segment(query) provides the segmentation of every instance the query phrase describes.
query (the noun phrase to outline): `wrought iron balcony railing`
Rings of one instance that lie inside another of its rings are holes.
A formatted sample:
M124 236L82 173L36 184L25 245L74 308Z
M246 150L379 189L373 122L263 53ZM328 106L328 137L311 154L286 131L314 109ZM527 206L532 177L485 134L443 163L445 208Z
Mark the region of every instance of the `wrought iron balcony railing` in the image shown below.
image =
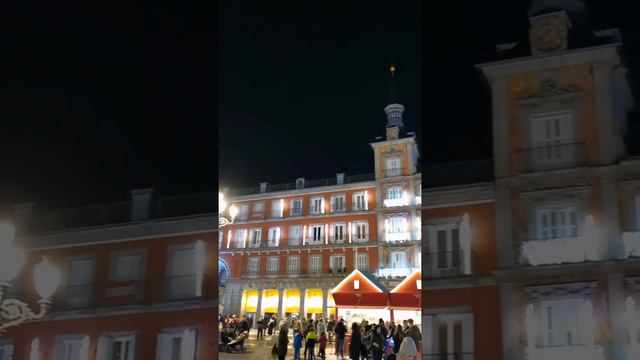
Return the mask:
M523 162L523 172L529 172L560 169L583 165L584 163L584 143L577 142L571 143L557 143L538 146L522 149L521 151Z
M446 277L470 275L470 271L465 271L464 260L465 262L464 253L462 249L459 251L455 251L427 252L426 254L425 277ZM470 266L465 267L470 270Z

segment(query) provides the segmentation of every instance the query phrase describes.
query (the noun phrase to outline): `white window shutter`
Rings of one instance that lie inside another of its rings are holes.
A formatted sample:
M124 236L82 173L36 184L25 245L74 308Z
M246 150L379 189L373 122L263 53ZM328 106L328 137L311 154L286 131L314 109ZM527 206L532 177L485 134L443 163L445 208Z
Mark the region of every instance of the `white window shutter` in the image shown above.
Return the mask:
M593 307L591 301L587 300L582 305L580 309L580 319L579 330L581 328L582 342L588 346L594 346L594 340L596 327L595 320L593 312Z
M96 360L109 360L108 357L109 354L112 346L112 339L106 336L100 336L98 340L98 344Z
M471 274L471 268L470 264L471 260L471 246L470 248L471 240L471 230L470 226L469 215L465 213L463 217L462 221L460 225L460 243L463 253L463 260L462 269L464 274Z
M195 360L196 335L195 330L185 330L182 335L182 339L181 354L180 353L181 360Z
M89 350L90 340L89 336L84 336L82 340L82 343L80 351L80 359L83 360L88 360L89 356Z
M30 360L40 360L40 355L39 344L40 346L39 338L34 338L31 343L30 356Z
M172 338L169 334L163 333L159 333L157 337L156 356L156 360L169 360L171 355L172 343Z

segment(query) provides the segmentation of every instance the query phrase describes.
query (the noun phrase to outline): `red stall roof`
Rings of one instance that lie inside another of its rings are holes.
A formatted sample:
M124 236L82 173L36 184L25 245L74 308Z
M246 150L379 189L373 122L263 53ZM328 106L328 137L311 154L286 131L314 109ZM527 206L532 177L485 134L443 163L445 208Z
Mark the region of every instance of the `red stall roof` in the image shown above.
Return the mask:
M391 309L406 310L421 310L421 289L418 288L418 280L421 286L422 277L420 271L415 271L395 287L389 294L390 299L389 308Z
M341 282L331 291L337 308L387 308L389 302L388 291L376 278L365 272L362 272L356 269Z

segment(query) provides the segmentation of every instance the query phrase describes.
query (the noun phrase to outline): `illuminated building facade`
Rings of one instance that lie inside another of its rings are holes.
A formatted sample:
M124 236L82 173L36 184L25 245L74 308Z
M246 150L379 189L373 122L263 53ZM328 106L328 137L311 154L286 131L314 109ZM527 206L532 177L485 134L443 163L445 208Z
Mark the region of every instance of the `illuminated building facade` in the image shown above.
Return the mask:
M261 317L274 313L279 319L293 315L309 317L331 315L335 310L335 304L329 291L355 269L369 273L391 288L421 266L420 240L421 236L421 175L418 168L418 150L414 133L405 134L402 118L404 109L393 92L385 111L387 115L386 138L370 144L374 152L374 174L350 176L340 173L333 179L309 181L302 178L291 184L271 185L263 183L257 189L231 190L225 195L229 204L233 204L241 210L234 223L223 228L219 242L221 291L221 313ZM392 91L394 74L392 69Z
M430 185L430 174L426 175L424 220L426 237L424 253L429 254L423 289L423 330L425 347L432 358L503 359L634 359L639 355L640 251L640 159L626 154L624 138L628 114L633 105L623 61L621 37L617 30L589 31L584 3L576 1L533 1L529 13L529 41L498 46L502 59L476 66L487 77L492 93L494 158L487 164L494 174L475 179L470 177L482 175L473 167L481 163L458 164L470 176L460 183ZM453 174L452 168L434 167L442 173Z
M89 360L173 360L216 359L217 315L217 266L216 194L212 192L183 196L154 196L153 189L133 190L131 201L59 210L45 210L30 204L18 206L16 212L17 240L27 252L27 264L11 290L19 297L34 303L38 298L33 289L31 269L44 256L62 272L62 282L54 296L51 311L43 320L29 322L11 329L0 337L0 359Z

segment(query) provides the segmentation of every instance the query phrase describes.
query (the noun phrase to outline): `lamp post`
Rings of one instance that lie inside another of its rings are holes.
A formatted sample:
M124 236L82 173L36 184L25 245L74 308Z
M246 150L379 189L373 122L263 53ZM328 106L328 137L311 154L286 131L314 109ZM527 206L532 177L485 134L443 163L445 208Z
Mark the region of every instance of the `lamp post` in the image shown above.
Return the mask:
M230 219L224 216L224 212L227 207L227 203L224 199L224 194L219 191L219 227L223 227L233 223L235 218L238 213L238 209L234 204L228 210L229 216L230 214Z
M18 275L25 261L25 256L24 251L13 244L15 232L14 228L9 222L0 222L0 335L9 328L19 325L28 320L41 319L48 311L51 305L50 299L54 293L60 281L60 274L58 270L45 259L34 267L34 280L36 290L41 299L38 302L40 310L36 313L31 310L28 304L18 299L5 298L6 293L11 287L10 282Z

